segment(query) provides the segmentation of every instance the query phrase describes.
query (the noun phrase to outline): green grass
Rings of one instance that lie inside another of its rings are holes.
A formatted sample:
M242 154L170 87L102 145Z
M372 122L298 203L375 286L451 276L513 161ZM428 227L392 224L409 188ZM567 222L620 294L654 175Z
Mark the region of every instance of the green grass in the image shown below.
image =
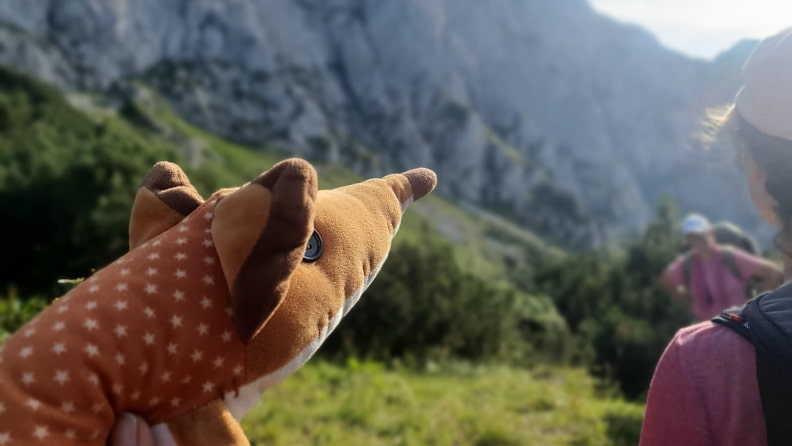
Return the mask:
M484 446L539 445L621 445L636 444L644 407L617 399L597 390L597 382L581 370L568 368L542 368L531 371L497 366L475 366L468 364L453 364L422 372L405 369L387 369L378 364L352 362L344 367L323 362L313 362L263 395L262 400L242 422L252 445L342 445L346 446L397 445L461 445Z

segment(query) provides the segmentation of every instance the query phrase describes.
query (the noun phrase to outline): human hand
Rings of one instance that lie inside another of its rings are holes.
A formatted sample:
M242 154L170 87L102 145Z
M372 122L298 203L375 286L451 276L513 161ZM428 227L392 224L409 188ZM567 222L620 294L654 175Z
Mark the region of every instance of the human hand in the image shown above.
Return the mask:
M110 434L108 442L108 446L155 446L152 432L150 427L141 417L128 413L122 413L118 419Z

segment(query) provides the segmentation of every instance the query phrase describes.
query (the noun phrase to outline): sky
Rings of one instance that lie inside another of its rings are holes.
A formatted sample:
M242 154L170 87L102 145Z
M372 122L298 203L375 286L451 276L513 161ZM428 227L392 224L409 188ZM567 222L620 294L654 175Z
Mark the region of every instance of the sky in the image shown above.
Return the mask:
M692 56L708 59L729 48L743 38L763 38L792 26L792 0L588 0L594 9L621 21L640 25L654 34L663 45Z

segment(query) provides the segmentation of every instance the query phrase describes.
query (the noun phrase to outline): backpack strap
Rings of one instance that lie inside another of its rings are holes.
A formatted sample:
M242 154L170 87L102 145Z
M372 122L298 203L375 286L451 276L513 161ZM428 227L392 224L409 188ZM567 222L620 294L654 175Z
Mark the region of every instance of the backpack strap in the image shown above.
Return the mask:
M722 261L723 263L732 275L735 278L742 283L742 275L736 262L734 254L733 248L729 247L724 247L722 251Z
M792 423L789 423L789 415L792 411L792 334L792 285L787 285L773 292L763 294L747 302L744 306L729 309L714 318L713 322L727 327L735 331L755 347L757 379L764 414L768 446L792 444Z
M748 303L741 307L732 307L724 311L712 319L712 322L721 325L728 327L744 338L750 343L755 346L754 334L750 329L750 325L744 315L744 310Z
M736 260L734 252L735 248L727 246L723 250L722 260L724 265L729 271L733 277L741 283L743 282L743 277ZM744 295L749 298L755 295L757 291L755 282L751 280L745 281Z
M792 386L790 382L790 369L773 362L767 355L756 353L756 364L757 378L765 421L767 441L768 446L792 445L792 425L789 421L789 415L792 411Z

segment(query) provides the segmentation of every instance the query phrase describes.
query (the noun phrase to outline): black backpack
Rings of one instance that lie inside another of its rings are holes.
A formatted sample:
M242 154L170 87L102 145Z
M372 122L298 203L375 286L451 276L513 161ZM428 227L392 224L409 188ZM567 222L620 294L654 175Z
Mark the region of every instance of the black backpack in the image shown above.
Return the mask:
M728 246L755 255L761 255L761 251L757 242L752 236L735 224L728 221L720 221L712 225L712 231L716 242L720 245ZM686 243L680 247L683 253L690 250L690 246Z
M728 245L754 255L761 255L757 241L750 235L735 224L727 221L722 221L713 224L712 229L717 243L724 245Z
M777 290L757 296L741 307L729 308L711 320L735 331L751 343L755 349L757 377L765 420L768 445L792 445L792 285L785 285Z

